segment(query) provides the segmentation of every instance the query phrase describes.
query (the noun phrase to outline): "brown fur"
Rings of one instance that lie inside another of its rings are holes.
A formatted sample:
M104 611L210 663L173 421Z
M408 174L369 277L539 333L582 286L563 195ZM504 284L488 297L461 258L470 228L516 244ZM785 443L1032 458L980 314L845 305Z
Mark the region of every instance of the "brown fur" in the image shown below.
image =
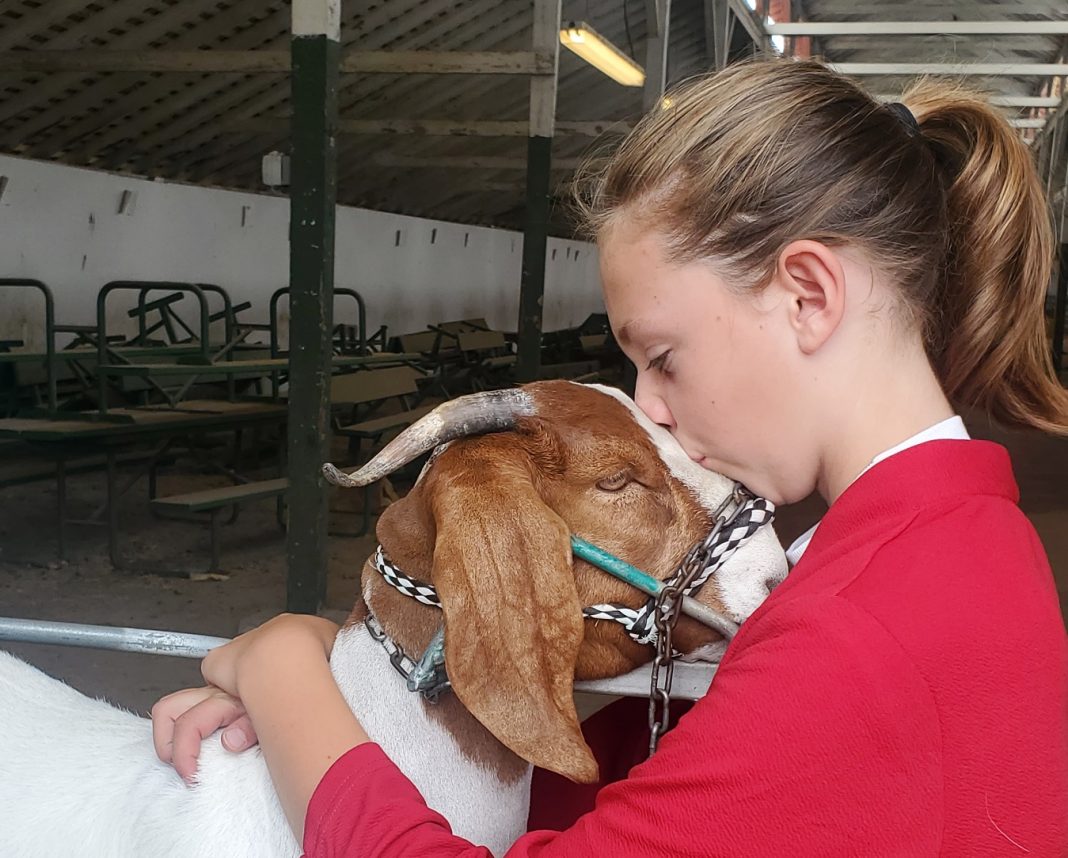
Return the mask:
M646 598L636 590L571 555L568 535L575 533L661 579L670 575L688 548L707 531L711 521L690 490L667 472L652 442L621 403L597 391L564 382L545 382L529 386L539 416L521 419L514 431L468 438L453 443L405 498L389 507L378 522L378 537L391 560L411 576L435 583L444 607L447 667L456 696L430 708L454 733L461 748L475 759L497 766L503 781L520 776L522 763L503 752L498 741L527 761L585 783L597 779L596 764L581 735L572 695L573 680L617 676L649 660L651 650L633 643L618 624L583 620L580 608L603 601L639 606ZM395 591L367 564L369 605L391 636L412 655L422 652L442 619L441 613ZM681 649L690 650L715 639L717 634L684 618L674 638ZM597 488L625 471L631 481L617 492ZM703 588L700 600L722 611L714 585Z

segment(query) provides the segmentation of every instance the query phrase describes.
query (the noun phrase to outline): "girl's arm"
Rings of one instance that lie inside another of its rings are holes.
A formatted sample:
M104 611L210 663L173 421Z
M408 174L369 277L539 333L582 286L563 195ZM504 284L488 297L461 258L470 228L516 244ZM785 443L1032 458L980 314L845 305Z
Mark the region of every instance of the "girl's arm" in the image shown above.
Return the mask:
M240 697L252 721L279 799L298 842L302 842L306 811L312 795L328 769L345 751L370 740L341 695L327 662L337 626L323 626L320 618L292 616L279 618L249 634L255 636L244 651L226 652L226 647L213 651L205 660L202 670L206 680Z

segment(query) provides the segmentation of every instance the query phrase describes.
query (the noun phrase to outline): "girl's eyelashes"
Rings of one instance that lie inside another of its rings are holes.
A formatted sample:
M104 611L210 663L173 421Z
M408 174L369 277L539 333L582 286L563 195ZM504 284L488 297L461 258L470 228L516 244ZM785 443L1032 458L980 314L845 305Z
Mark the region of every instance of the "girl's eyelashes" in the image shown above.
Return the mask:
M647 371L652 370L656 370L661 371L665 370L667 359L670 354L670 350L666 350L648 362Z

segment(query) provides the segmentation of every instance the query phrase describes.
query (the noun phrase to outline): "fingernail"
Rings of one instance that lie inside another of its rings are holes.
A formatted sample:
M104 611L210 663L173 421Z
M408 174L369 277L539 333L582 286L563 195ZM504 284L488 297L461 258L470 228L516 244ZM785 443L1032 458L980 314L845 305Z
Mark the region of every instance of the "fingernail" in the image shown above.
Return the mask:
M225 730L222 735L222 745L229 750L236 751L242 750L246 747L247 739L246 734L240 728L232 727Z

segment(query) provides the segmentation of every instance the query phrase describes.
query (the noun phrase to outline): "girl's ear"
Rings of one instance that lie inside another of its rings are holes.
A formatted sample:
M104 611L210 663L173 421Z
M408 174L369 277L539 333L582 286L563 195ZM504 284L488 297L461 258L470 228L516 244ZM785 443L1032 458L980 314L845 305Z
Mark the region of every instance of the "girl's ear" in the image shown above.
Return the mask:
M826 343L837 329L844 316L846 304L845 272L835 252L822 243L809 240L791 242L780 253L776 276L779 287L787 295L789 322L797 337L799 347L804 354L813 354Z

